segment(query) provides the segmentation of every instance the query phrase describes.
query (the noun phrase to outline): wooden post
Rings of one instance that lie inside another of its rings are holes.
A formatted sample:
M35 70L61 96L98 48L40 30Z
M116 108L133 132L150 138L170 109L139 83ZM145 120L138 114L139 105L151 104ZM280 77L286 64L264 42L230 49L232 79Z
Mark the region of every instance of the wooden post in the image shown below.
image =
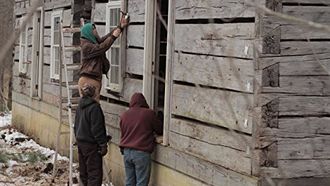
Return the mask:
M169 0L168 15L168 31L167 43L166 66L165 87L164 119L163 144L165 145L169 145L169 127L171 119L171 108L172 86L172 79L173 69L172 69L174 61L175 45L175 14L175 0Z
M155 5L156 1L152 0L146 0L145 7L145 27L144 48L144 58L143 79L143 94L145 97L151 109L152 107L153 109L153 91L154 93L153 86L153 69L154 57L155 35L155 28L154 30L155 24Z

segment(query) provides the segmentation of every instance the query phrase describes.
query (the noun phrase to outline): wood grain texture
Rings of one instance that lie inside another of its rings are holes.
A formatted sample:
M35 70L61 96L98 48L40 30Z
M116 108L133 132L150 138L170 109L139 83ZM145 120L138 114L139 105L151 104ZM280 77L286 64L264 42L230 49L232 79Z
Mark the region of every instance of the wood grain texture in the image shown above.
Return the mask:
M136 0L132 1L128 1L128 12L130 16L130 21L131 23L138 22L144 22L145 20L145 0Z
M171 120L170 129L171 131L181 135L190 137L210 144L223 146L235 149L240 151L247 152L252 142L251 136L237 133L224 129L208 125L203 124L196 122L189 121L181 119L172 118Z
M250 155L244 152L239 151L229 148L223 146L215 145L184 136L171 132L170 133L170 138L169 136L171 147L205 160L209 161L216 164L235 171L247 174L250 174L251 170L251 162Z
M176 43L175 49L180 51L197 53L202 54L211 54L225 56L236 57L249 58L253 58L254 23L231 23L229 24L207 24L202 26L195 24L175 24L175 39L181 41Z
M262 90L263 93L281 93L295 95L326 96L330 96L330 81L329 83L330 77L328 76L281 76L279 79L280 83L281 82L279 87L263 87Z
M201 88L179 85L175 84L173 87L173 98L172 113L178 115L203 121L209 123L244 132L251 133L252 125L252 119L250 115L250 110L252 107L252 95L242 93L211 89L205 88Z
M144 50L142 49L128 48L126 51L127 58L126 65L126 72L130 74L143 75L144 56Z
M326 0L282 0L282 3L297 3L312 4L319 4L330 5L330 2Z
M171 147L166 147L159 145L157 145L154 158L155 161L168 166L173 169L183 173L210 185L219 185L219 184L227 186L240 186L244 185L249 186L257 186L257 180L256 178L241 174L210 162L191 155L182 151L178 151L178 150Z
M127 27L127 47L131 46L140 47L144 47L144 25L131 25Z
M187 82L196 84L209 86L235 90L239 91L253 93L253 87L254 65L252 60L246 60L233 58L217 57L202 55L196 55L180 53L176 53L175 56L173 78L175 80Z
M214 19L225 18L248 17L255 17L255 12L254 8L250 6L243 0L234 1L228 0L211 0L207 1L199 0L177 0L175 5L176 13L176 19L180 20L185 19L208 19L212 18Z

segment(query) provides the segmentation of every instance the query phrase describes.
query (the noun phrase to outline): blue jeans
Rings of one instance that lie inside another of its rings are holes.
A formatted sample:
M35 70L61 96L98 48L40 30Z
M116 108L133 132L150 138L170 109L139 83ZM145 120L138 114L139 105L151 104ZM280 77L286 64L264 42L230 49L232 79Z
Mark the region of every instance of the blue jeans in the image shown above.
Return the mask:
M124 159L126 178L126 186L148 186L149 181L150 177L151 167L151 155L150 153L132 149L128 148L124 148Z

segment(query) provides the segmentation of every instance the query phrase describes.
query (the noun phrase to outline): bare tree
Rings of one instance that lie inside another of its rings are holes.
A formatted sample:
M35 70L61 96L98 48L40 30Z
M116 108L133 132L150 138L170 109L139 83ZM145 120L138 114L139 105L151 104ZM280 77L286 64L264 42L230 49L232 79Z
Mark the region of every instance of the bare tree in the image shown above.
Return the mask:
M2 111L6 110L6 108L10 107L11 93L11 88L12 66L12 61L13 59L12 54L12 50L11 50L6 53L6 54L5 58L1 61L0 62L0 111ZM4 46L7 42L7 38L8 38L12 35L14 27L14 14L13 16L14 9L14 5L15 1L1 0L0 3L0 14L1 20L0 33L0 46Z

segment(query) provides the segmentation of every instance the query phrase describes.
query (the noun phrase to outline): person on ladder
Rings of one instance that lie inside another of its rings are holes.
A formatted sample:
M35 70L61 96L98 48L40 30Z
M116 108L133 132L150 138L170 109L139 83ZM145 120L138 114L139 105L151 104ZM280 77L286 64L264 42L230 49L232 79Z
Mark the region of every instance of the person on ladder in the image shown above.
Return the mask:
M123 30L128 24L128 18L125 18L125 16L122 16L121 20L119 25L104 37L100 38L96 29L95 25L91 23L86 23L81 29L81 35L80 44L82 52L82 65L80 71L80 77L78 83L80 96L82 96L81 89L83 84L87 83L96 87L95 96L94 94L94 99L99 102L100 98L100 92L102 84L102 74L107 74L109 70L110 66L109 61L106 57L106 51L111 47L114 42L119 36Z
M103 162L102 157L107 154L107 144L111 137L106 135L106 131L104 115L101 107L99 103L94 99L96 88L92 85L85 83L82 87L81 92L83 96L80 100L75 119L74 132L77 142L78 147L79 165L79 171L81 183L85 186L102 186L103 170Z

